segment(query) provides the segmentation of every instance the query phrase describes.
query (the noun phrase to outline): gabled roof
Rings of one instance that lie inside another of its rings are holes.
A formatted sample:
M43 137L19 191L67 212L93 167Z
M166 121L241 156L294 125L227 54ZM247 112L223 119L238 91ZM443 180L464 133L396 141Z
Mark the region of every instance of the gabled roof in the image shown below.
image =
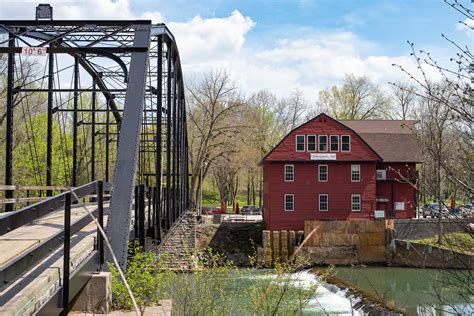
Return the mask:
M337 120L324 113L322 113L300 125L291 130L286 136L281 139L279 143L274 146L261 160L260 163L263 163L268 156L291 134L296 130L320 118L320 117L324 117L331 120L344 127L352 131L356 134L358 134L357 131L356 131L349 126L345 124L344 124ZM371 151L381 160L383 160L383 157L373 148L371 146L363 137L360 137L360 138L364 144L365 143L369 149Z
M414 133L416 121L410 120L341 120L340 122L354 130L358 134L382 157L384 162L421 162L422 158L421 147Z

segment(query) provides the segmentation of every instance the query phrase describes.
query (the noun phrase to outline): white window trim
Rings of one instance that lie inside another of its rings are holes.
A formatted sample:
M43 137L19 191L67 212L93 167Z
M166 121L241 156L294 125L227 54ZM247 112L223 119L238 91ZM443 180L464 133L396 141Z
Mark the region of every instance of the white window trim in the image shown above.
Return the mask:
M296 135L295 138L295 148L296 152L305 152L306 150L306 139L305 135ZM302 150L298 150L298 140L297 142L298 137L303 137L303 145L304 149Z
M294 182L295 176L295 169L293 164L285 164L284 167L284 182ZM292 180L287 180L286 177L286 170L287 166L292 167L292 176L293 174Z
M306 148L308 152L315 152L317 151L318 138L317 135L307 135ZM314 151L312 150L310 151L309 148L309 142L308 138L311 136L314 136L315 138L315 149Z
M318 135L318 152L328 152L329 146L329 142L328 135ZM320 150L319 146L321 142L320 143L320 138L325 136L326 138L326 150L324 151Z
M339 152L340 150L340 139L339 135L330 135L329 138L329 145L328 147L330 152ZM333 137L333 136L337 137L337 139L338 149L334 151L333 151L331 147L332 147L331 137Z
M325 212L327 212L329 209L329 195L327 194L319 194L318 197L318 211ZM327 208L326 210L321 210L321 196L326 196L326 200Z
M294 194L284 194L284 211L287 212L293 212L295 207L294 208L295 201ZM293 209L290 210L286 208L286 200L287 196L292 196L292 202L293 200L292 206L293 204Z
M318 182L328 182L329 175L329 171L328 166L327 164L319 164L318 167ZM326 168L326 180L321 180L320 177L320 168L321 166L325 166Z
M361 182L361 166L357 164L358 165L351 165L350 175L351 179L351 182ZM353 180L352 177L352 167L354 166L358 166L359 172L359 180Z
M340 140L340 151L343 152L350 152L351 150L351 135L341 135ZM344 136L348 136L349 138L349 150L343 150L342 145L342 137Z
M354 212L360 212L362 209L362 204L361 195L359 194L351 194L351 211ZM359 208L358 210L353 208L353 199L354 197L358 197L359 199Z

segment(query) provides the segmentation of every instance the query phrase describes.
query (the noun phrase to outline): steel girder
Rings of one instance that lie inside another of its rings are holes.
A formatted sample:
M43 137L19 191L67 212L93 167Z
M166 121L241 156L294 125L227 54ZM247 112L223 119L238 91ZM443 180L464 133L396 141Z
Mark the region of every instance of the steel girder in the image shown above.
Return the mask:
M57 61L56 54L68 54L76 58L78 63L92 78L92 87L87 88L77 85L69 89L61 88L51 81L52 60L49 65L47 90L43 86L36 89L29 87L11 89L12 93L48 92L48 148L52 147L51 117L57 113L73 113L76 117L80 113L92 113L92 121L75 120L74 128L81 125L92 125L94 130L93 145L105 136L106 141L105 156L105 181L114 165L108 157L114 158L112 149L109 149L109 143L118 142L111 205L112 213L108 233L121 264L125 267L128 237L123 228L130 224L130 208L134 184L146 184L155 187L148 196L153 202L152 236L157 243L188 206L188 168L186 116L183 79L179 53L173 36L164 24L152 25L150 21L0 21L0 33L8 34L11 39L0 43L0 53L6 53L11 56L22 52L19 46L1 47L6 43L18 42L20 46L35 47L49 46L47 53ZM94 106L86 108L76 106L72 109L58 106L53 103L53 93L91 93L93 99L98 99L97 93L102 93L106 100L106 109ZM48 167L47 183L51 185L51 157L47 157ZM107 120L98 122L94 116L103 113L107 114ZM112 59L114 66L101 63L106 58ZM91 181L96 179L94 167ZM84 180L76 179L80 186ZM75 151L77 156L82 151ZM93 146L92 153L97 152Z
M122 122L122 126L118 143L116 166L114 176L111 202L110 206L111 210L111 214L109 218L108 231L110 235L112 248L118 259L121 266L125 269L128 251L128 232L131 222L131 211L134 190L135 178L135 174L138 166L137 162L140 142L140 133L142 125L142 114L144 106L144 99L146 83L146 73L149 57L147 52L134 52L131 57L130 68L130 76L127 88ZM150 37L151 25L141 25L136 27L135 31L134 42L134 47L148 47L150 43Z

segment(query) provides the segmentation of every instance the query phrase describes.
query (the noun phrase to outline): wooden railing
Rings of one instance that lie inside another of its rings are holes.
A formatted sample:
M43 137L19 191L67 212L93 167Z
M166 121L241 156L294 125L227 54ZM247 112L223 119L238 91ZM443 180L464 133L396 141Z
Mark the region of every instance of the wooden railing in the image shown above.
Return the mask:
M58 186L50 186L28 185L0 185L0 191L26 191L26 197L0 198L0 205L9 204L14 204L35 202L42 201L48 198L47 194L42 194L43 191L57 191L62 192L70 190L76 187ZM88 198L97 198L98 195L92 194L81 197L85 199ZM39 196L30 196L30 191L40 191ZM111 194L104 194L104 198L109 198Z

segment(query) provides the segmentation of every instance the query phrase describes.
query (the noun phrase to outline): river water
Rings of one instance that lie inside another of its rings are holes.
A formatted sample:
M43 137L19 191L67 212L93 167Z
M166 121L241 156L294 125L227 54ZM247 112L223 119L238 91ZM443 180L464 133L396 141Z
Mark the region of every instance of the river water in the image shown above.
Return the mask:
M474 297L468 295L467 286L471 287L471 294L473 291L474 283L472 271L405 268L387 267L367 267L361 268L339 267L335 269L337 279L341 279L379 299L402 310L408 315L474 315Z
M467 286L453 280L470 274L469 272L449 271L441 271L433 269L422 269L379 267L354 268L346 267L339 267L334 269L336 277L367 293L372 296L401 310L408 315L474 315L474 297L468 297L462 287ZM361 298L349 294L347 290L331 284L321 284L304 310L304 315L363 315L364 311L352 308ZM258 282L259 277L264 278L273 277L269 270L251 270L247 273L241 273L235 281L239 289L244 291L254 282ZM294 275L292 281L294 286L306 287L312 282L317 281L319 277L308 271L303 271Z

